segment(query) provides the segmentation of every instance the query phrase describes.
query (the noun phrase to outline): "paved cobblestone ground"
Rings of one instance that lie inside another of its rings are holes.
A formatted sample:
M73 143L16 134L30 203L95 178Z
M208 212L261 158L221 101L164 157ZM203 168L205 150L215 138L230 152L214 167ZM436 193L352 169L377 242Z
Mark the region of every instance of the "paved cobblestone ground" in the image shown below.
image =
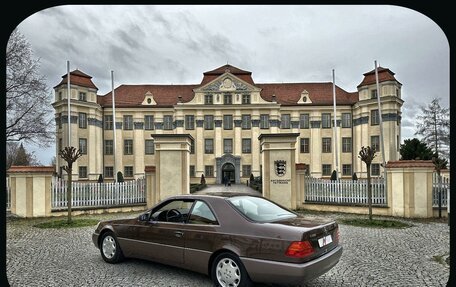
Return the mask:
M115 265L104 263L98 249L92 244L91 235L96 226L70 229L40 229L32 226L46 219L21 219L7 218L7 276L11 286L190 286L201 287L213 285L207 276L159 264L133 259ZM356 227L340 224L341 242L345 249L340 262L329 272L305 285L309 287L348 286L445 286L448 280L449 267L434 260L434 256L447 256L449 252L449 228L446 223L411 221L413 227L402 229L377 229ZM87 216L85 218L107 219L133 217L140 213L129 213L127 214L110 214ZM308 216L330 217L337 219L355 215L327 214L319 213Z

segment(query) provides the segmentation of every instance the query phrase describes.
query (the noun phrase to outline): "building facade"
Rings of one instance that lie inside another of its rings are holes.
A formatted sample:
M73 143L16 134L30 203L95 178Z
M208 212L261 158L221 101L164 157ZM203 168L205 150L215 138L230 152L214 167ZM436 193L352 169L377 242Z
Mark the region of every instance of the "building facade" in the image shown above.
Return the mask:
M64 175L61 166L66 164L58 155L58 151L69 145L78 147L83 154L73 166L73 178L80 180L97 180L101 173L105 180L113 180L117 171L121 171L126 180L143 176L145 166L155 165L154 134L189 134L193 137L190 156L190 182L198 182L203 173L208 183L221 183L225 177L237 183L246 181L251 175L260 176L262 171L259 139L260 134L279 133L300 133L295 147L295 162L306 164L309 174L316 177L330 177L333 170L337 170L340 178L351 178L354 172L359 177L366 177L366 166L358 159L358 153L362 146L374 146L378 152L371 169L372 176L380 176L382 172L382 158L377 98L380 94L386 160L398 160L401 135L401 84L396 80L392 71L387 68L378 68L380 92L376 90L375 71L366 72L356 92L347 92L336 85L336 122L337 138L334 139L333 83L329 82L309 83L255 83L250 72L228 65L203 73L202 83L191 85L121 85L114 89L115 114L113 118L112 94L98 95L96 86L92 81L92 77L78 70L70 73L70 90L71 112L68 118L67 93L67 75L62 76L61 82L55 88L56 147L56 172ZM70 144L68 137L68 126L69 122L71 131Z

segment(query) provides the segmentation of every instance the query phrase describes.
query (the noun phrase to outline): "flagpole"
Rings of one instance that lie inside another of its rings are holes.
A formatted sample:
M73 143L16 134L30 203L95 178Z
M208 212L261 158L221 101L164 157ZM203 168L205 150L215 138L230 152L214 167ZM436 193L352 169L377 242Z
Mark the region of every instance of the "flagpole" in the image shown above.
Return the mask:
M333 130L334 140L335 160L335 167L337 178L339 178L338 163L338 153L337 134L337 129L336 110L336 98L335 79L335 70L333 69L332 68L333 86L333 99L334 119L334 125Z
M113 120L113 146L114 166L114 181L117 182L117 167L116 148L116 126L115 107L115 100L114 81L114 73L112 69L111 71L111 75L112 93L112 108L113 116L112 114Z
M385 188L386 186L386 166L385 151L384 144L383 125L382 116L381 105L380 96L381 92L380 90L378 74L377 62L376 60L374 61L375 69L376 84L377 94L378 114L379 114L380 135L381 148L382 154L382 160L384 173L385 183Z
M68 126L68 139L67 146L70 147L71 145L71 117L70 100L71 96L70 81L70 63L71 62L67 61L67 98L68 122L67 120Z

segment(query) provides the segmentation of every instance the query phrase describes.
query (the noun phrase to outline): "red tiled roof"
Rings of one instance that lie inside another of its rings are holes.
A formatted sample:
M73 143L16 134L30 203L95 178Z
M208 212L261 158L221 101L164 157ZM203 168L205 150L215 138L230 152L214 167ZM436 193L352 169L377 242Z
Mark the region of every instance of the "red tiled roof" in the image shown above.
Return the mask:
M55 170L55 166L11 166L7 171L7 173L53 173Z
M251 76L252 73L249 71L242 70L236 67L227 64L211 71L204 72L203 74L203 78L201 84L202 85L204 85L210 82L226 72L228 72L248 83L254 85L254 82Z
M194 94L193 89L197 88L200 85L121 85L115 89L115 101L116 107L138 107L143 101L147 92L152 93L154 99L158 106L174 106L178 101L178 96L181 96L183 102L187 102L194 98ZM110 91L107 95L97 97L98 103L102 106L112 107L112 96Z
M426 167L433 168L435 167L432 161L433 160L401 160L399 161L390 161L386 164L386 168L401 168L420 167Z
M379 82L389 81L394 80L392 81L397 81L394 76L396 74L387 68L379 67L378 68L378 74ZM375 73L375 69L363 74L364 75L364 79L363 80L357 87L368 85L376 83Z
M327 82L325 83L288 83L266 84L255 84L256 87L262 88L261 95L262 98L267 101L272 101L272 95L275 94L277 102L284 105L296 105L300 98L302 92L305 90L309 93L309 97L313 105L333 105L333 99L332 82ZM339 105L351 105L358 101L358 92L352 93L347 92L336 85L336 103Z
M92 88L98 90L98 89L92 81L92 77L88 75L77 69L71 72L70 73L70 83L75 85ZM66 74L62 76L62 79L60 83L53 88L55 88L63 84L67 84L67 74Z

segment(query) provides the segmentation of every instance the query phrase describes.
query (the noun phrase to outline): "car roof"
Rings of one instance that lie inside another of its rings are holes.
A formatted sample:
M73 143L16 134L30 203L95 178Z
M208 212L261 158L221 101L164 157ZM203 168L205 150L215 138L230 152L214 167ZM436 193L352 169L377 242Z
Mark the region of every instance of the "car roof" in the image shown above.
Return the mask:
M177 195L172 197L174 198L181 197L200 198L215 197L228 198L238 196L244 196L261 197L261 194L256 195L254 194L243 192L235 192L237 191L229 192L209 192L201 191L197 193L199 194L191 194Z

